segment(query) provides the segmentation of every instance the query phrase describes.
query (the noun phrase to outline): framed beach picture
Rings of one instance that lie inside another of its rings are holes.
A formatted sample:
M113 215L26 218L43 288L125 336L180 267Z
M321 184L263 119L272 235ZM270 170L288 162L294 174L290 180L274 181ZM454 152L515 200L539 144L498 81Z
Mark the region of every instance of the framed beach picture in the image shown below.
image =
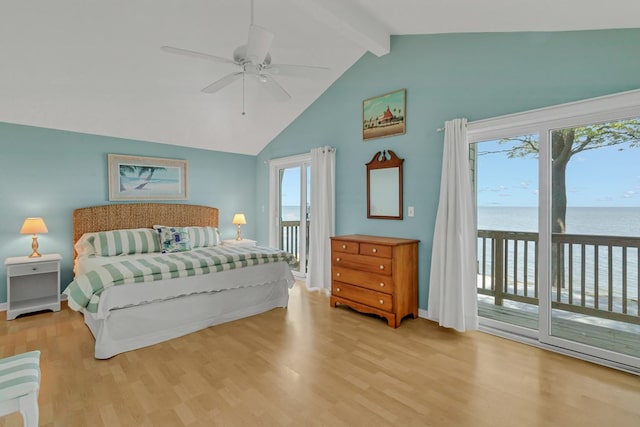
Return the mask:
M363 105L362 133L364 142L371 139L404 134L406 130L406 89L403 89L364 100Z
M109 194L109 200L116 201L147 200L188 200L187 169L188 165L186 160L181 160L108 154Z

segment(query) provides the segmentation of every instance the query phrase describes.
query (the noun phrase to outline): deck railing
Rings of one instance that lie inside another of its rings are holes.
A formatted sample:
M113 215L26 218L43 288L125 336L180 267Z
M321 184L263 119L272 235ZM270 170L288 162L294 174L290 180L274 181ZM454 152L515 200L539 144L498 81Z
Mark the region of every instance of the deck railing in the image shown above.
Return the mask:
M640 292L640 238L628 237L561 234L552 234L553 251L552 307L566 311L636 324L640 324L640 307L638 299ZM502 305L504 300L511 300L529 304L538 305L539 290L538 285L538 233L485 230L478 230L478 293L493 296L495 305Z
M299 261L300 223L299 219L298 221L281 221L280 226L280 248L287 252L295 255ZM309 246L308 233L307 233L305 245L306 253L308 253ZM307 230L309 230L309 221L307 221Z

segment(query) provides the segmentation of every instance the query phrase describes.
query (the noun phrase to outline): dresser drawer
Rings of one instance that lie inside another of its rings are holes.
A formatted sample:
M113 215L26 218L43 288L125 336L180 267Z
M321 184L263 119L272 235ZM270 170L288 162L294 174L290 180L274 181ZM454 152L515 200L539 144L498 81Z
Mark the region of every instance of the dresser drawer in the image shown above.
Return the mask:
M393 308L392 303L393 299L392 296L384 293L374 291L340 282L332 281L332 294L335 296L347 299L356 302L387 311L392 311Z
M337 266L334 266L332 274L333 274L333 280L335 280L377 291L390 294L392 293L394 289L392 277L358 270L354 270Z
M344 253L359 254L359 243L355 242L346 241L332 240L331 245L332 252L339 252Z
M388 246L366 243L360 243L360 247L359 252L362 255L375 256L373 257L392 258L392 247Z
M8 267L9 272L8 272L10 276L20 276L54 272L58 271L58 262L37 262L39 263L27 264L12 265Z
M367 256L342 253L337 253L333 255L333 266L359 270L374 273L386 275L392 275L391 266L392 266L391 259L380 258Z

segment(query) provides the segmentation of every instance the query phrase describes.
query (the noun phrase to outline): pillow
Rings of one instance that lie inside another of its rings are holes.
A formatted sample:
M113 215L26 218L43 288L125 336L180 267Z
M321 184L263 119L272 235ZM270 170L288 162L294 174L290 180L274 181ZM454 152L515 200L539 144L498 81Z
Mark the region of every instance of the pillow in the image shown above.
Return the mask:
M176 227L154 226L158 234L163 254L164 253L168 253L188 251L191 250L191 245L189 237L189 230L185 227Z
M84 233L74 246L75 251L79 257L83 256L87 256L95 254L95 250L93 246L94 237L96 233Z
M205 247L216 246L219 244L219 230L215 227L206 227L194 226L192 227L188 227L191 244L193 248L201 247Z
M92 244L95 254L102 256L115 256L125 254L143 253L160 252L161 248L160 242L157 235L154 230L145 228L133 229L115 230L103 232L91 233L93 235L88 237L87 241Z

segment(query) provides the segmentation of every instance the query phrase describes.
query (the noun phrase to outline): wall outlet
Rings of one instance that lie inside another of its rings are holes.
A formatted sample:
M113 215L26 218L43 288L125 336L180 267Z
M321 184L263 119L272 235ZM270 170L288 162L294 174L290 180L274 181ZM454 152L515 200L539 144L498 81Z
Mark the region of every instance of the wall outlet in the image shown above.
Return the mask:
M408 216L410 217L414 217L414 208L413 206L409 206L408 209Z

